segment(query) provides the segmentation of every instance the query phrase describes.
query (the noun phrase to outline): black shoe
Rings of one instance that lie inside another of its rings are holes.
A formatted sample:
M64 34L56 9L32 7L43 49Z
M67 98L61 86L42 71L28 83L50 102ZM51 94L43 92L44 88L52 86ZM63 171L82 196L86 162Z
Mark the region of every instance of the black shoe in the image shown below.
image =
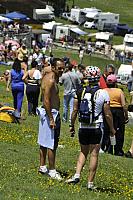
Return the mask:
M119 152L114 154L117 156L124 156L124 152Z
M133 156L131 152L129 150L126 154L125 152L125 156L128 158L133 158Z

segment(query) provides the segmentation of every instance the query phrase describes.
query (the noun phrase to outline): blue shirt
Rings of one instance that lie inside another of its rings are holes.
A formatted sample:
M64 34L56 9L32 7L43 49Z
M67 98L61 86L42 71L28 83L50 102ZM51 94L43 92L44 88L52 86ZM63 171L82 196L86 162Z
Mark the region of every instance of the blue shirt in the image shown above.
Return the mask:
M24 87L24 83L22 79L22 78L24 74L22 70L19 72L18 72L13 69L11 71L11 86L13 89L18 88L22 87L20 88Z

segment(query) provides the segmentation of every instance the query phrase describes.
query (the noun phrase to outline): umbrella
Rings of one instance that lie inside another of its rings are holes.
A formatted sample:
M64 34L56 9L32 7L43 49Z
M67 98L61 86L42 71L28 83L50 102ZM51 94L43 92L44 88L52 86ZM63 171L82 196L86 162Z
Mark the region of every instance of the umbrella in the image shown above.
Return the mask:
M0 16L0 21L3 22L11 22L13 20L6 17Z
M20 47L19 43L17 41L13 40L8 40L4 42L6 43L4 44L9 45L11 42L12 46L16 45L18 49Z
M9 18L13 20L16 20L14 19L19 20L26 20L27 18L27 16L26 15L19 12L11 12L6 14L5 13L5 17Z

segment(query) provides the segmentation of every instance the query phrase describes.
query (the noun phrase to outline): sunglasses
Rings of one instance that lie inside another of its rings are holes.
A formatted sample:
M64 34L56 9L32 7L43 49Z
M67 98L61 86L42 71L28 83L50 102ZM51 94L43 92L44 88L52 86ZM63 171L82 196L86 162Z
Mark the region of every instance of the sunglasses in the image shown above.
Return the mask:
M108 72L109 75L114 74L114 72Z

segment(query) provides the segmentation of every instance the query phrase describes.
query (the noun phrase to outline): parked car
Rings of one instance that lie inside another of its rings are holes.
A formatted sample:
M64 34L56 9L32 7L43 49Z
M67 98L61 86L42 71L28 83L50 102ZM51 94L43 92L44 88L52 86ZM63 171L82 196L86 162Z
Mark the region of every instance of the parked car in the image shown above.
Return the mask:
M116 24L118 25L114 25L113 32L115 35L125 36L125 34L133 34L133 28L131 28L126 24Z
M93 22L95 21L90 22L86 21L84 24L84 28L93 29L97 28L96 27L95 23Z
M70 17L70 13L66 12L65 12L61 14L61 18L66 19L68 20Z
M124 35L126 34L133 34L133 28L131 28L126 24L117 24L105 23L103 29L103 31L106 31L114 33L114 35L126 36Z

